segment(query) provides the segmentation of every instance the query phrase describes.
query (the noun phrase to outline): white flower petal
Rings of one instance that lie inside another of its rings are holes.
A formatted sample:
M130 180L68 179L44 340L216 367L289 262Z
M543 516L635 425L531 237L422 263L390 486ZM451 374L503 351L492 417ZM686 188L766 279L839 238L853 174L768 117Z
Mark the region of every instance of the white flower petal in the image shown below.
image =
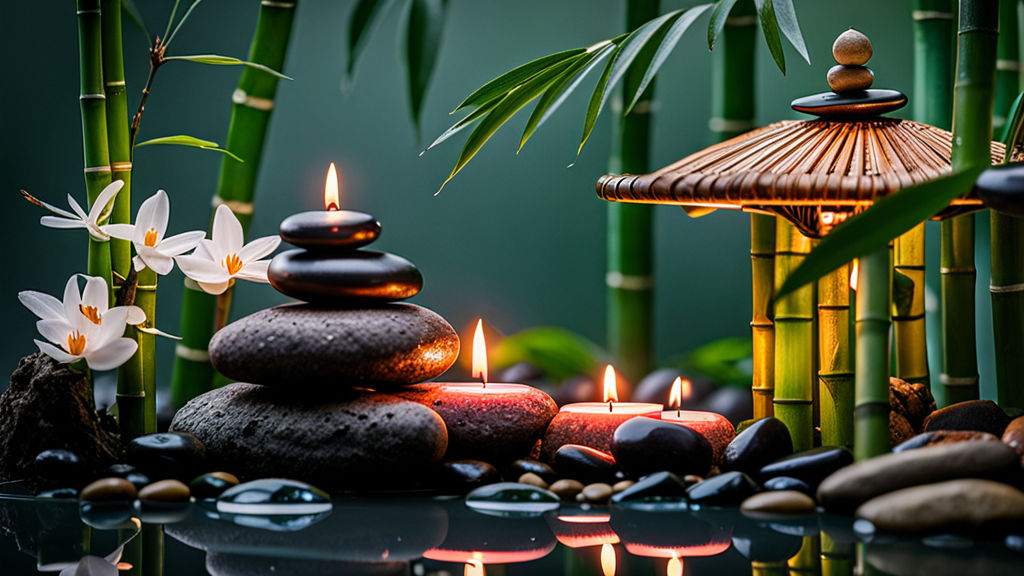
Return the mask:
M39 320L36 324L37 332L51 342L63 346L66 342L67 338L73 330L71 325L64 319L50 319L46 320Z
M72 195L68 194L67 198L69 205L80 220L87 220L88 216L85 211Z
M251 262L243 266L235 275L235 277L256 282L269 283L268 274L269 260L261 260L259 261Z
M220 204L215 213L213 225L212 240L223 254L237 253L242 248L244 241L244 235L242 227L234 213L226 205Z
M182 338L162 331L154 327L153 328L141 327L141 326L136 328L140 332L150 334L167 338L174 340L182 340Z
M146 318L146 314L140 307L132 305L133 306L124 306L127 310L126 323L133 326L145 322Z
M218 295L224 293L230 285L230 281L219 282L213 283L196 281L197 283L204 292L213 295Z
M190 255L214 261L218 261L222 259L224 255L216 253L216 247L210 239L203 239L196 247L194 252Z
M65 287L62 301L66 318L73 324L75 324L74 319L82 315L78 306L81 304L81 299L78 282L78 274L73 274L67 282Z
M59 363L66 364L77 360L82 357L69 354L63 350L49 343L38 340L33 340L39 349L39 350Z
M273 252L279 245L282 239L278 236L266 236L252 241L240 249L237 254L243 263L246 263L257 260L266 256Z
M154 229L157 235L156 243L159 244L166 230L169 213L169 202L165 193L161 189L152 196L146 199L139 208L136 218L136 236L133 240L138 244L143 244L146 235L150 229Z
M98 334L94 336L95 341L91 343L87 340L87 350L95 347L100 348L123 335L126 327L129 310L127 306L119 306L110 309L102 317L102 323Z
M86 284L82 294L81 301L82 305L95 307L101 315L106 312L109 307L109 295L106 281L100 277L85 276L86 280Z
M135 226L128 224L108 224L100 227L103 232L110 236L118 239L132 241Z
M18 298L20 302L34 314L41 319L66 319L65 312L61 301L51 295L35 291L23 291L18 293Z
M156 248L143 247L143 250L139 253L138 257L142 259L149 268L159 275L167 275L173 270L174 262L170 256L164 254Z
M101 217L106 208L113 200L119 191L124 187L124 180L115 180L104 188L97 197L95 202L91 206L88 218L91 223L98 225Z
M197 247L205 237L205 232L201 231L193 231L183 233L163 239L158 246L160 252L171 257L182 254Z
M203 258L187 255L175 257L175 259L179 267L186 276L198 282L216 283L228 281L230 277L225 268L219 263Z
M144 259L140 255L136 255L133 259L134 269L135 267L136 272L140 272L146 268L146 264Z
M87 350L85 354L86 361L91 369L99 371L108 370L118 367L130 359L135 353L138 347L137 343L133 340L129 338L118 338L95 350Z
M73 220L55 216L46 215L40 218L40 224L46 227L62 229L67 229L86 228L87 224L80 220Z
M62 217L74 220L80 220L81 218L77 215L73 213L55 206L51 204L44 202L33 196L27 195L31 203L36 203L49 211Z

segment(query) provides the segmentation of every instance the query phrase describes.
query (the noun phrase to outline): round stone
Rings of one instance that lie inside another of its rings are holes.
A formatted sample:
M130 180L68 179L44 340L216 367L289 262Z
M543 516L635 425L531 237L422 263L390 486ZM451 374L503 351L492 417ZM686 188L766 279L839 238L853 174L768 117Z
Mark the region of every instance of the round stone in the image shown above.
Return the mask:
M652 504L677 503L686 500L686 493L689 485L671 472L663 471L647 475L629 486L622 490L615 490L616 494L611 498L615 504Z
M151 483L151 481L149 477L139 472L133 472L125 476L125 479L132 483L138 489L140 489Z
M193 479L189 486L191 494L197 499L214 499L218 497L226 490L240 483L237 477L230 473L217 471L204 474Z
M617 482L612 486L613 492L617 494L626 490L633 486L635 482L631 480L622 480Z
M737 505L758 491L758 486L750 477L740 472L733 471L720 474L692 486L687 491L687 496L690 502L703 505L728 506Z
M308 211L292 215L284 219L278 228L282 239L294 245L309 249L338 250L354 249L371 243L378 238L381 231L381 224L371 215L353 210L337 210L333 211Z
M783 476L779 476L770 479L763 483L762 488L767 491L797 491L805 494L812 497L814 493L807 483L795 478Z
M548 488L551 492L557 495L564 500L575 500L576 496L583 490L584 486L581 482L571 479L561 479L551 484Z
M821 117L866 117L875 116L900 109L906 105L907 97L899 91L878 89L865 90L841 94L833 92L822 93L804 97L792 101L791 108L797 111Z
M851 28L839 35L834 42L832 50L834 59L841 65L864 65L869 61L873 54L872 44L866 35L856 30Z
M794 514L809 514L815 511L815 501L804 493L793 490L776 490L764 492L751 496L742 502L740 509L744 514L752 517Z
M329 254L298 249L283 252L274 257L269 266L268 273L269 281L279 292L302 301L327 304L354 301L388 302L406 299L416 295L422 288L423 280L419 270L407 259L388 253L364 250Z
M709 441L712 447L714 465L721 465L726 448L735 436L735 430L733 424L723 416L714 412L683 410L665 410L662 415L662 421L671 422L691 429L700 434Z
M536 474L529 472L522 474L516 482L533 486L546 489L550 486L546 481Z
M990 400L972 400L950 405L931 413L924 421L923 431L948 430L962 430L987 432L1000 438L1010 422L1010 418L1000 407Z
M506 477L515 478L527 473L532 473L544 480L547 484L556 481L559 477L549 465L532 459L519 459L512 462L508 467L506 471Z
M137 495L136 487L130 482L122 478L109 477L99 479L89 484L82 489L80 493L80 500L90 502L114 502L131 501L135 499Z
M593 503L605 503L614 493L612 486L606 483L596 483L585 486L578 496L576 500Z
M853 454L848 450L841 447L820 447L799 452L775 461L761 468L759 475L762 479L768 479L778 476L784 476L796 478L806 483L812 490L816 490L819 484L827 477L838 470L853 463Z
M838 65L831 68L827 74L827 81L830 87L834 92L841 93L865 90L871 87L874 79L874 75L870 68L863 66Z
M217 501L217 512L244 515L297 515L318 514L331 510L332 506L329 496L321 490L304 482L287 479L269 478L239 484L223 492Z
M1017 451L1018 454L1024 456L1024 416L1016 418L1010 422L1003 434L1001 439L1003 443Z
M465 493L484 485L495 483L501 480L498 470L490 463L477 460L465 459L445 462L441 464L437 477L437 486L440 490L455 493Z
M866 502L857 509L856 516L871 522L877 530L889 532L938 532L948 529L969 529L998 524L1007 525L1024 521L1024 493L1008 485L987 480L973 479L961 479L907 488L879 496Z
M370 488L380 489L417 487L448 448L445 424L437 414L424 406L385 394L371 393L336 395L330 397L308 398L295 395L291 390L241 383L236 383L206 393L192 400L179 410L171 425L171 430L192 433L204 442L209 468L232 471L241 478L287 477L310 482L330 490Z
M763 466L793 453L793 447L791 437L785 423L775 418L769 417L760 419L749 425L730 442L726 448L720 468L725 471L739 471L749 474L756 474Z
M221 374L235 380L282 387L290 391L334 389L378 383L405 384L426 380L440 375L454 363L460 350L457 332L443 318L428 309L405 303L390 303L366 308L330 308L304 304L278 306L260 311L234 322L217 332L209 346L212 364Z
M1024 166L1018 163L1014 163L1003 166L997 166L984 170L975 182L975 189L986 207L1011 216L1024 217Z
M152 479L157 480L172 478L187 482L203 471L205 452L204 444L193 435L185 433L155 433L134 438L128 445L127 454L129 462Z
M677 369L669 368L663 368L651 372L637 383L630 397L631 401L638 402L664 404L669 399L674 382L677 377L687 377ZM711 393L714 387L710 380L704 379L691 379L690 396L681 400L680 409L692 409L700 402Z
M563 477L577 479L586 483L609 482L614 482L619 469L616 464L616 460L609 454L587 446L568 444L562 446L556 451L553 464L554 469Z
M724 416L733 425L751 418L753 413L753 402L751 393L739 386L720 386L711 392L699 403L693 409L709 412Z
M84 468L78 455L68 450L58 449L51 449L40 452L34 460L36 475L41 479L52 484L68 487L78 487L83 483Z
M488 512L538 514L559 508L559 496L549 491L533 486L522 484L505 482L484 486L470 492L466 497L466 506L476 510Z
M917 435L893 447L892 452L901 452L921 448L928 446L958 442L977 441L999 441L999 438L987 432L982 432L955 430L936 430L938 431L926 432Z
M903 416L915 433L921 431L925 418L936 409L936 403L928 387L922 383L912 383L890 376L889 400L891 412L897 413Z
M709 441L699 433L686 427L652 418L640 417L634 418L619 426L615 431L612 442L612 454L619 467L628 474L637 477L664 470L670 471L678 475L693 474L706 475L710 469L712 462L713 450Z
M143 502L172 504L188 502L190 498L190 488L183 483L177 480L170 479L152 483L139 490L138 495L138 499Z

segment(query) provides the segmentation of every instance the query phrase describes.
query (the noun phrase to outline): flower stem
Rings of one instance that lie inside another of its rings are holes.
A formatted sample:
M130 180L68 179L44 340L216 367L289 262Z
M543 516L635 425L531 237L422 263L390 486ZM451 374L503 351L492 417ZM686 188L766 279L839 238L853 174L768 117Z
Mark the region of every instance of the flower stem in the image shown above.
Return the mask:
M229 320L231 304L233 297L233 287L229 287L226 291L216 296L216 311L214 327L214 334L226 326Z

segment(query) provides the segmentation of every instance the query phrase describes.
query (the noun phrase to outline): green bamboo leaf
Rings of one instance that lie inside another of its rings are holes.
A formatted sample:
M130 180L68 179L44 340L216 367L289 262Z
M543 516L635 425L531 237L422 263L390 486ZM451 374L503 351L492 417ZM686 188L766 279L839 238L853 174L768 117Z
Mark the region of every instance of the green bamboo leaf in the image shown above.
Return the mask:
M220 152L230 157L239 162L244 162L244 160L227 150L219 147L219 143L212 141L204 140L188 135L174 135L156 138L136 143L136 147L155 145L175 145L193 147L208 150L212 150Z
M759 17L763 36L773 58L783 75L786 73L785 57L781 40L780 31L774 7L773 0L754 0Z
M152 40L150 34L138 9L133 0L122 0L122 9L123 11L137 28L139 28L146 38L147 45L152 45Z
M593 373L606 355L601 348L584 337L559 327L535 327L507 336L498 343L491 352L496 366L508 366L520 362L528 362L536 367L551 380L560 381L576 375Z
M359 0L355 6L349 19L348 42L348 59L345 73L350 80L353 76L358 59L371 33L372 29L378 21L379 17L390 2L390 0Z
M484 118L471 134L464 145L459 158L451 173L436 194L469 162L496 131L516 113L546 90L559 76L563 72L573 64L576 60L569 60L557 64L536 75L507 94Z
M595 49L592 49L586 57L582 58L575 64L564 72L544 93L530 117L524 130L517 153L520 151L535 131L554 113L590 72L594 68L609 54L614 51L615 47L610 41Z
M406 69L411 113L418 141L421 106L435 66L440 48L447 4L447 0L410 0L405 17L405 43L402 52Z
M231 66L238 65L245 66L259 70L281 79L289 80L293 79L264 65L248 61L244 61L237 58L211 54L204 55L170 56L165 58L165 60L179 60L214 65L224 65Z
M647 69L625 113L629 115L667 58L691 24L711 6L711 4L703 4L691 8L687 10L672 21L665 24L668 28L656 50L650 58L638 61L637 65L643 64Z
M914 281L909 277L895 269L893 275L892 297L896 315L905 316L909 315L911 310L915 289Z
M429 150L465 129L474 122L488 113L502 101L500 99L494 99L482 105L450 127L436 139L427 148L420 152L420 156Z
M165 39L163 43L165 48L169 46L178 32L191 15L194 10L203 0L193 0L193 2L178 22L173 31Z
M709 50L713 50L716 43L737 0L718 0L712 13L708 28L708 44Z
M605 67L599 79L592 95L586 112L583 135L577 153L578 157L595 124L603 102L603 96L605 92L605 88L608 84L611 71L621 46L617 46L614 52Z
M909 230L919 223L935 215L954 199L972 188L973 184L984 167L978 167L954 173L903 189L878 201L868 210L845 221L824 237L779 289L775 297L779 299L854 259L886 246L889 241Z
M773 0L778 25L782 32L797 51L809 65L810 60L807 48L796 15L792 0Z
M576 48L545 56L526 63L493 79L472 93L451 112L453 113L468 106L477 106L505 96L513 89L529 80L540 72L585 52L586 48Z

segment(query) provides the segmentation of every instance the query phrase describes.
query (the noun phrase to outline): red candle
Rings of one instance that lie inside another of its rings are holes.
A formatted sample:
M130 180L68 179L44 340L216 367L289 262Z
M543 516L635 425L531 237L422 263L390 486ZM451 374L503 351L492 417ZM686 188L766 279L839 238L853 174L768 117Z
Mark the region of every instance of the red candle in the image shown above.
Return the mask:
M547 429L542 446L541 457L543 461L551 462L558 448L566 444L576 444L588 446L606 452L610 452L611 440L616 428L625 421L638 416L661 418L663 404L624 402L619 402L616 385L616 376L613 366L606 367L604 382L604 402L588 402L568 404L562 407Z
M690 395L690 381L677 377L673 384L670 394L669 404L673 409L663 411L660 415L661 419L690 428L704 436L711 443L713 450L713 460L715 465L720 464L727 446L736 433L732 424L723 416L714 412L687 410L680 410L681 401Z

